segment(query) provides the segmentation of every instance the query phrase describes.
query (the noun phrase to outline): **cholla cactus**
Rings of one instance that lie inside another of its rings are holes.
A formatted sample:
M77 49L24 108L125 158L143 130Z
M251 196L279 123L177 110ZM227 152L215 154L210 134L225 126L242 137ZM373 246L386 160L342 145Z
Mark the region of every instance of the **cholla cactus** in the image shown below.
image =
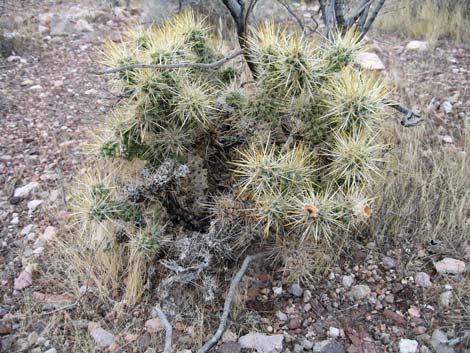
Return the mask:
M249 40L250 54L257 68L259 86L243 85L238 78L225 83L227 64L221 68L128 68L117 71L109 83L125 97L114 109L97 135L91 151L95 154L97 169L106 171L84 181L73 196L77 224L92 237L102 223L113 224L114 239L107 241L108 247L119 247L121 256L119 273L128 286L121 286L129 303L141 299L147 271L159 256L166 256L164 264L183 273L185 256L175 244L182 239L211 239L216 246L204 245L204 264L191 270L190 282L195 282L212 262L227 261L219 249L231 249L230 259L236 258L256 240L261 247L263 243L292 244L332 243L348 229L368 219L372 212L372 203L366 192L368 184L380 176L382 148L377 137L388 93L384 81L353 67L353 58L361 48L356 33L337 34L324 48L296 33L268 22L252 30ZM210 63L223 57L221 40L213 37L205 22L191 11L186 11L157 27L129 29L119 44L109 42L105 47L101 62L110 68L133 63L151 64ZM230 67L231 72L242 69L239 65ZM162 283L183 283L171 280Z

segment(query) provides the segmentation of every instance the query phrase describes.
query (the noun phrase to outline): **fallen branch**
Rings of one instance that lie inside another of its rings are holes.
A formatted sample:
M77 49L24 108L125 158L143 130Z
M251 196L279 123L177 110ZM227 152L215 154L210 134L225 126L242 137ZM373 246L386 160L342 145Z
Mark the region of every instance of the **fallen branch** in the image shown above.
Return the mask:
M172 335L172 327L168 320L166 316L158 305L155 308L155 309L159 318L162 322L165 328L166 333L165 336L165 342L164 353L171 353Z
M185 62L174 64L133 64L125 65L117 68L101 71L90 71L89 73L97 75L103 75L116 73L122 71L134 69L167 69L190 68L199 68L208 69L217 68L228 62L233 59L243 54L244 52L243 50L239 50L228 56L214 62L210 63L203 63Z
M387 101L386 103L392 108L403 114L404 116L401 122L401 124L405 127L411 127L415 126L421 122L422 122L421 116L419 113L413 112L413 111L397 102Z
M252 261L260 258L265 257L270 253L265 252L259 254L247 256L243 262L241 267L235 276L232 280L224 305L224 307L219 326L216 332L203 346L198 353L207 353L220 339L226 328L227 324L228 317L230 313L231 307L236 291L238 285L245 273L249 265Z

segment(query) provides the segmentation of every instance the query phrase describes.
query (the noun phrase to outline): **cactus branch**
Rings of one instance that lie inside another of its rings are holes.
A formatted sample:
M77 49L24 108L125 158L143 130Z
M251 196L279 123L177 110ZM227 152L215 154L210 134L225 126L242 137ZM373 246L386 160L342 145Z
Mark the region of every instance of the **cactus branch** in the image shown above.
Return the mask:
M176 64L133 64L121 66L120 67L102 71L90 71L90 73L97 75L103 75L116 73L122 71L133 69L166 69L189 68L199 68L208 69L217 68L228 62L233 59L243 54L245 50L239 50L228 56L214 62L210 63L202 63L184 62Z

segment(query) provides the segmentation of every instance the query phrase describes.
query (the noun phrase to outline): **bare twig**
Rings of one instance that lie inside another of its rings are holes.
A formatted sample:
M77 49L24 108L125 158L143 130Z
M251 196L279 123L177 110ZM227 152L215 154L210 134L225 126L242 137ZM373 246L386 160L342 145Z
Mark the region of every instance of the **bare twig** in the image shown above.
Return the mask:
M164 353L171 353L172 335L172 327L168 320L166 316L161 309L159 305L158 304L155 308L155 309L159 318L162 322L165 328L166 333L165 336L165 342Z
M189 68L199 68L208 69L217 68L228 62L233 59L243 54L245 52L242 50L238 50L232 54L217 61L210 63L204 63L184 62L176 64L135 64L125 65L117 68L101 71L90 71L90 73L97 75L103 75L116 73L122 71L133 69L166 69Z
M300 28L303 33L305 32L305 27L302 21L295 13L291 8L287 2L283 0L277 0L289 13L292 17L294 17L298 24Z
M228 317L230 313L231 307L236 291L238 285L245 273L248 267L252 261L269 255L269 252L264 252L255 255L251 255L247 256L243 262L241 267L235 276L232 280L224 305L224 307L219 326L216 332L203 346L198 353L206 353L218 342L226 328L227 324Z

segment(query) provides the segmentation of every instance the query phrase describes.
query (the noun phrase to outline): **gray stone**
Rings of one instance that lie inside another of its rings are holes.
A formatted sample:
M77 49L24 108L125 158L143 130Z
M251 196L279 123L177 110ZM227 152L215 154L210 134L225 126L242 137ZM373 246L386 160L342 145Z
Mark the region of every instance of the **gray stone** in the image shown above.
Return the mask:
M447 343L448 342L448 338L445 332L441 330L437 329L435 331L434 329L431 339L431 343L434 347L435 344Z
M405 339L401 339L399 343L399 349L400 353L416 353L418 349L418 342L415 340Z
M265 353L282 352L283 348L283 344L284 336L280 334L276 335L265 335L257 333L250 333L246 335L241 337L240 337L238 341L242 348L256 349L258 353Z
M93 26L84 19L79 19L75 25L74 29L75 29L76 32L92 32L94 31Z
M241 345L237 342L229 341L231 342L226 342L220 345L217 351L219 353L239 353L241 350Z
M73 27L71 22L70 17L67 16L53 15L51 19L51 25L50 23L51 28L50 35L53 36L65 36L69 35L73 33Z
M284 313L280 311L279 310L276 314L276 317L281 321L286 321L288 320L288 316Z
M307 339L304 339L302 342L302 346L307 350L311 350L313 347L314 343L311 341Z
M353 286L350 293L354 299L359 300L363 299L367 297L371 294L371 290L370 290L369 286L365 285L357 285Z
M419 286L423 288L428 288L432 287L432 283L428 274L423 272L418 272L415 276L415 283Z
M384 256L382 260L383 265L385 269L393 269L395 268L397 264L397 260L393 258L392 257Z
M343 346L337 341L333 339L329 340L326 340L316 343L313 348L313 353L345 353L345 350Z
M293 295L297 297L301 297L303 294L303 289L297 284L293 284L290 289L289 292Z
M298 344L295 344L294 347L294 353L299 353L303 352L304 349L302 345Z
M456 259L450 258L444 258L434 264L436 271L440 274L459 274L464 272L465 270L465 263L462 261Z

